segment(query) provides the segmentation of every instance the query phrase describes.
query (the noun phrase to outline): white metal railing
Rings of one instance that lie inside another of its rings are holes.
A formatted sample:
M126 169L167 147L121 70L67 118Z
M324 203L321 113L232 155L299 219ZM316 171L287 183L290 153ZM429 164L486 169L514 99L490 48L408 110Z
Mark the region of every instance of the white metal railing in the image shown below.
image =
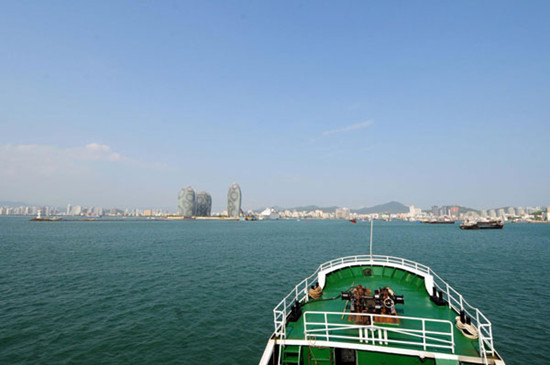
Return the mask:
M397 264L429 274L430 272L430 268L424 265L417 263L413 261L401 258L389 256L377 255L372 255L372 264L383 264L387 263L392 264ZM332 260L321 264L317 271L321 271L336 266L344 264L353 264L366 262L368 265L371 261L371 255L356 255Z
M397 345L418 346L424 350L436 348L449 350L454 354L454 338L453 325L450 321L421 318L373 314L367 314L332 312L304 312L304 332L306 340L339 341L356 341L367 344L376 345ZM369 325L345 322L344 317L353 317L355 321L364 321L369 320ZM386 324L377 324L376 321L383 318L391 318L394 322L397 318L398 323Z
M467 316L471 318L472 325L476 327L478 331L478 335L480 354L483 358L489 355L493 355L495 354L492 332L492 327L491 323L483 313L478 309L469 304L459 293L442 279L434 272L430 270L431 275L434 277L434 287L443 293L443 297L448 303L451 309L458 313L463 310Z
M380 255L356 255L330 260L320 265L313 274L308 277L298 284L273 310L274 316L275 334L282 338L286 338L286 319L295 303L304 302L308 301L308 288L319 279L317 276L319 272L341 265L355 266L360 265L373 265L377 266L394 265L398 265L424 274L433 276L435 288L443 293L443 298L449 303L449 307L458 314L462 309L470 317L474 326L478 329L480 354L484 358L495 353L492 332L492 326L490 321L476 308L472 306L456 291L427 266L410 260L396 257Z
M316 269L315 273L300 282L279 304L274 310L275 333L283 338L286 337L286 319L292 310L292 306L298 303L307 301L308 297L308 289L317 279L316 275L320 269Z

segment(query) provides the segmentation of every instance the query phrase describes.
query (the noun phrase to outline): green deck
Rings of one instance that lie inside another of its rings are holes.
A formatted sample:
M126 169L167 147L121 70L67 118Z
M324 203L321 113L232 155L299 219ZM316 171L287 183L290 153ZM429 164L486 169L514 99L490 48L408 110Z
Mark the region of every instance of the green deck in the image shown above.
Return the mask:
M367 267L357 266L342 269L329 274L326 279L326 284L321 298L317 300L312 300L302 305L302 312L349 312L349 306L345 310L346 302L339 297L342 291L346 291L359 284L372 290L387 286L392 288L395 293L404 296L405 304L396 304L398 316L405 317L417 317L450 321L453 325L455 349L455 355L474 357L479 357L478 346L478 339L473 340L466 337L454 326L457 314L447 306L439 306L432 302L425 288L424 279L416 275L396 268L376 266L372 268L372 276L365 276L362 271ZM304 339L304 319L302 315L297 322L287 322L286 339ZM397 347L422 351L422 347L410 345L397 345L379 345L383 347ZM303 363L307 363L308 355L311 360L311 348L304 347L301 356ZM381 354L358 351L358 357L371 357L381 356ZM451 354L450 350L446 349L428 348L428 351ZM340 323L352 324L348 316L344 316ZM383 354L387 361L372 361L376 363L384 363L389 360L388 356L406 356ZM431 363L440 364L430 359L424 359ZM345 340L342 342L354 342L351 340Z

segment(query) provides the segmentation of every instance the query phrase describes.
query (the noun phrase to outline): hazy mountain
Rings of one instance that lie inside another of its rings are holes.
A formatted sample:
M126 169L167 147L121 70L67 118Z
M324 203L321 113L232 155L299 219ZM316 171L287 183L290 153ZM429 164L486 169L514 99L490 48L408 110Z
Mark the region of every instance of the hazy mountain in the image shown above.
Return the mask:
M350 211L359 214L386 213L394 214L401 213L409 213L409 207L399 202L392 201L387 203L367 208L355 209L350 209ZM335 206L325 207L320 207L316 205L310 205L306 206L302 206L290 208L278 207L279 206L272 207L279 211L289 210L292 211L311 211L320 210L327 213L333 213L337 209L342 207Z
M324 207L320 207L316 205L309 205L307 206L302 206L291 208L285 208L276 206L274 207L273 208L279 211L289 210L292 211L296 210L297 211L307 211L307 212L311 211L320 210L324 212L331 213L335 211L335 210L339 208L338 206Z
M356 209L356 210L353 209L350 211L359 214L387 213L392 214L405 213L409 213L409 207L399 202L393 201L387 203L367 208Z
M438 209L442 209L449 210L449 209L454 207L458 207L458 213L460 214L464 214L470 211L472 211L478 214L480 214L480 210L474 209L472 208L455 205L444 205L446 206L442 206L438 207ZM427 212L431 212L431 209L422 209Z

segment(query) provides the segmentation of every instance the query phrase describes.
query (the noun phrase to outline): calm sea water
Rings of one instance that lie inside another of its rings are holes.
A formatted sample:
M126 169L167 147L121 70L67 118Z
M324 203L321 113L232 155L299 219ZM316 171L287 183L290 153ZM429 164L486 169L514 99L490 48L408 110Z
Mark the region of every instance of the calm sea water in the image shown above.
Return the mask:
M309 275L324 261L343 256L368 253L369 224L340 221L313 221L228 222L214 221L131 222L32 222L23 218L1 218L0 223L0 364L257 364L273 328L272 308L301 280ZM550 312L550 224L508 224L503 230L461 231L458 226L394 222L376 222L374 233L374 253L404 257L428 265L492 320L496 347L508 364L550 364L549 326Z

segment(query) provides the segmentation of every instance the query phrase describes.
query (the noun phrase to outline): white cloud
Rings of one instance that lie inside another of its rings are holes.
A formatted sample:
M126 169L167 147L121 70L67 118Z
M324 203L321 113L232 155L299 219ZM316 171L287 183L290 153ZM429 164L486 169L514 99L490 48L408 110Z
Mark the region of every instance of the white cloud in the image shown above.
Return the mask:
M145 162L130 158L112 150L109 146L98 143L91 143L84 146L63 148L58 146L34 144L24 145L0 145L0 178L25 179L38 179L51 177L55 175L79 175L101 174L105 166L124 166L135 169L170 169L166 164ZM101 167L96 164L102 162L106 164Z
M72 149L79 156L84 159L96 160L117 161L128 160L118 153L113 152L109 146L101 144L95 143L89 143L84 148L80 147Z
M93 151L97 151L108 152L111 150L109 146L96 143L91 143L85 146L86 150Z
M16 178L22 175L24 178L33 177L46 177L51 176L59 170L56 166L65 165L68 156L64 156L59 154L55 147L44 145L8 145L0 146L0 174L10 178Z
M9 176L15 176L19 173L23 172L27 175L48 176L68 168L75 169L80 169L83 167L82 163L88 161L130 161L118 153L113 152L109 146L96 143L92 143L82 147L64 148L48 145L40 145L36 144L28 145L13 145L9 144L0 146L0 169Z
M325 137L326 136L339 133L347 132L349 131L362 129L372 125L375 122L371 121L366 121L364 122L353 124L339 129L333 130L325 131L322 133Z
M98 203L116 201L124 196L129 196L128 200L137 200L136 196L142 196L148 187L147 183L153 170L156 174L168 174L172 171L163 164L144 162L127 157L113 150L110 146L98 143L92 143L76 147L63 147L48 145L31 144L27 145L0 145L0 193L0 197L9 200L19 200L35 202L60 202L87 198Z

